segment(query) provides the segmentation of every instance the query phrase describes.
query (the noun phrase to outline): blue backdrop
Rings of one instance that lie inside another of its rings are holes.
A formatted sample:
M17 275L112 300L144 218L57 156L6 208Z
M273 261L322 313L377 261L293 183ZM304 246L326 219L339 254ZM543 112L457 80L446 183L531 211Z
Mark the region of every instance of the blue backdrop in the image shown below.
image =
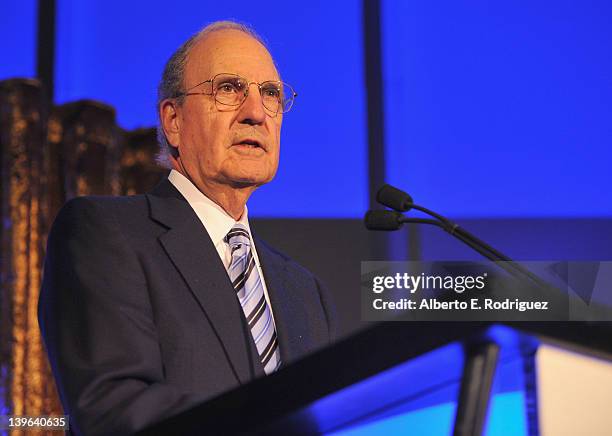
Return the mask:
M478 0L463 2L432 2L383 0L384 61L387 133L387 169L389 182L406 188L418 202L455 217L551 217L612 216L612 126L612 57L610 53L612 37L612 3L605 1L568 1L550 0L499 2Z
M117 107L118 121L124 127L152 126L156 123L156 89L164 63L178 46L207 23L221 19L233 19L251 24L267 41L284 79L296 89L298 96L294 107L283 122L280 168L275 181L257 191L249 203L252 215L268 217L360 217L367 204L365 101L362 73L361 9L358 2L343 3L312 1L299 5L276 0L260 5L244 0L232 1L231 7L213 3L193 1L173 2L171 8L167 1L130 2L115 0L100 2L83 2L75 0L58 0L58 44L56 94L59 103L81 98L96 98Z
M609 54L612 37L612 4L603 0L589 2L543 0L536 2L427 2L388 0L382 2L383 52L388 181L409 190L418 201L453 217L612 217L612 172L608 169L612 160L612 58ZM146 2L57 0L56 102L61 103L82 98L98 99L116 107L119 124L126 128L155 125L155 91L163 64L175 48L190 35L212 20L230 18L250 23L267 39L285 79L299 91L298 101L284 122L280 171L275 182L257 192L250 203L253 215L267 217L360 217L367 207L367 169L361 1L291 3L275 0L258 7L244 0L233 1L230 8L192 0L171 3L158 0ZM0 15L2 52L0 78L35 75L35 0L3 3ZM322 89L333 90L331 98L322 98Z
M37 4L36 0L23 0L21 1L5 1L0 3L0 80L16 77L24 77L31 78L36 76L36 18Z

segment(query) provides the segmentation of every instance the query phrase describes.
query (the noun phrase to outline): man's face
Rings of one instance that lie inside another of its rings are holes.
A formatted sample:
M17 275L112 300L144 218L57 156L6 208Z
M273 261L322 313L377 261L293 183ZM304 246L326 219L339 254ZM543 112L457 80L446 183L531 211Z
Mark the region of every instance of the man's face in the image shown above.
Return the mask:
M247 97L240 107L236 108L224 106L217 103L212 95L186 95L183 105L177 107L177 140L170 141L179 148L179 157L177 161L191 181L203 192L210 192L220 185L228 185L236 188L250 186L256 187L272 180L278 167L282 114L272 115L264 109L257 85L251 84ZM220 30L207 35L194 46L188 56L185 72L184 89L188 89L221 73L239 74L250 82L261 82L279 79L278 73L268 52L260 43L245 33L234 30ZM193 91L211 92L211 84L207 82ZM255 147L244 142L256 141L261 146Z

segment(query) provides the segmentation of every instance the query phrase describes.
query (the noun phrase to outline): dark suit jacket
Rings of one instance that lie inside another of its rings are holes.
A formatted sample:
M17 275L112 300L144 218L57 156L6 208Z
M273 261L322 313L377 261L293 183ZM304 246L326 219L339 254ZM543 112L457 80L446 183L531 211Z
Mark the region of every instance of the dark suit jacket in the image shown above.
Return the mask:
M39 321L65 412L71 416L71 429L87 434L107 434L130 433L264 374L249 330L225 269L211 240L192 208L169 181L165 180L149 194L127 197L81 197L69 201L58 214L49 237L39 308ZM335 334L335 317L327 294L313 274L259 240L255 240L275 319L282 360L286 364L330 343Z

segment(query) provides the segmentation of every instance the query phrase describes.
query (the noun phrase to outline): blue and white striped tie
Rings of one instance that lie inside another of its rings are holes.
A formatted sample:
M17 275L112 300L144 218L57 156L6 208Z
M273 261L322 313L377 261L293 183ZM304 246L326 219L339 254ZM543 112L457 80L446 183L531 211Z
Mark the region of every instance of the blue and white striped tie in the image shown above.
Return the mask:
M225 240L231 247L231 262L228 270L228 274L235 290L253 337L258 353L267 375L275 371L281 366L281 361L277 337L271 311L267 303L264 293L263 285L251 248L251 243L248 231L244 225L236 223L228 233Z

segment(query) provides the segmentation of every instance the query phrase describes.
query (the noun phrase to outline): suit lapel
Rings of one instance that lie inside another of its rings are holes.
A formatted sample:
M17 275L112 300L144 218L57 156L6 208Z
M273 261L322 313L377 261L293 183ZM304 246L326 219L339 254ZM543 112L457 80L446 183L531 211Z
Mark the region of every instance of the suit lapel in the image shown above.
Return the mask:
M161 235L159 239L167 254L185 281L213 328L239 381L245 383L252 379L248 353L250 348L249 337L245 335L242 311L221 260L208 234L189 204L168 180L163 180L148 196L151 218L169 229L165 234Z
M306 351L308 332L308 328L303 309L299 306L302 299L300 294L300 284L293 281L288 273L286 260L278 254L271 250L263 241L255 239L256 247L260 261L274 316L282 361L288 363L303 355Z

